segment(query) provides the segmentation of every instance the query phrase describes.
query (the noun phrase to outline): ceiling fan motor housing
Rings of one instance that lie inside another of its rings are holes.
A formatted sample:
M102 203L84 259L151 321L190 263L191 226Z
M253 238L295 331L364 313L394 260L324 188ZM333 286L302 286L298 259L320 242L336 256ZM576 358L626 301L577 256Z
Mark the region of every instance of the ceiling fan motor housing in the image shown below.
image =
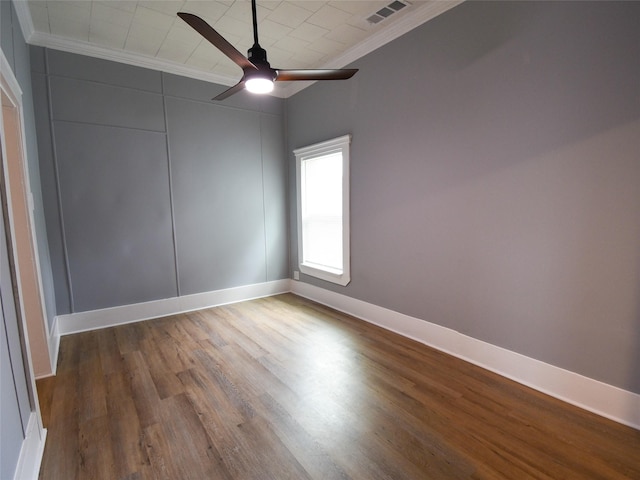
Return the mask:
M268 72L268 74L272 81L275 81L277 74L275 70L271 68L269 63L267 60L267 53L260 45L256 43L248 51L248 58L250 62L257 67L257 70L251 69L245 69L245 79L256 77L266 78Z

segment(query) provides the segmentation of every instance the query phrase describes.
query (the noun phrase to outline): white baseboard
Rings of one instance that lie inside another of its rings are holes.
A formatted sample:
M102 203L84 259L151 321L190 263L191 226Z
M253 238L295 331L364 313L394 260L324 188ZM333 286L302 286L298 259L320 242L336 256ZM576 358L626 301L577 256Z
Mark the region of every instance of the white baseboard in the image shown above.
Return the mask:
M60 336L58 328L58 317L54 317L54 321L49 333L48 343L50 359L51 367L51 373L43 377L37 377L37 379L56 375L57 367L57 362L59 350L60 340Z
M142 303L58 316L53 330L58 340L60 336L103 328L263 297L290 292L312 300L420 342L584 409L640 430L640 395L616 387L473 338L451 329L302 282L285 279L276 281ZM55 350L56 358L58 349L56 344Z
M29 418L27 427L26 436L21 449L13 480L37 480L38 478L43 455L47 431L46 429L40 429L39 426L36 413L32 412Z
M290 279L274 281L177 297L147 302L57 316L55 325L60 336L146 320L206 308L289 292L290 288Z
M325 305L432 347L574 405L633 428L640 429L640 395L616 387L467 336L451 329L308 284L291 280L291 291L296 294Z

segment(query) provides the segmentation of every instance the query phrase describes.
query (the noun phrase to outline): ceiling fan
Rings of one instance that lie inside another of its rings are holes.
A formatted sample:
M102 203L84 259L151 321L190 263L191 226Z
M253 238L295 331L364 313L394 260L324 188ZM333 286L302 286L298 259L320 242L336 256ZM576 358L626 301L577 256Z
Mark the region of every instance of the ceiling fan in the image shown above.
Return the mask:
M176 14L235 63L243 69L243 76L237 84L216 96L213 100L223 100L245 88L252 93L271 93L275 81L298 81L337 80L350 79L359 69L282 69L272 68L267 60L267 52L259 45L258 38L256 7L256 0L252 0L252 12L254 44L248 51L248 58L243 55L232 45L206 22L199 17L190 13L180 12Z

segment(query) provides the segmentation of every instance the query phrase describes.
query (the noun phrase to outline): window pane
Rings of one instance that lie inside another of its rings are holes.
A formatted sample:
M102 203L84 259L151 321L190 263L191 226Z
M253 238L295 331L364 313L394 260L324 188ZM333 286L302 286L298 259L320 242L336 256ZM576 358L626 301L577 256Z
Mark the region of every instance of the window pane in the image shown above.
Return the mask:
M342 226L342 152L338 152L302 161L302 176L301 180L302 194L302 236L304 257L303 262L309 264L313 264L341 273L343 264L342 241L343 237Z

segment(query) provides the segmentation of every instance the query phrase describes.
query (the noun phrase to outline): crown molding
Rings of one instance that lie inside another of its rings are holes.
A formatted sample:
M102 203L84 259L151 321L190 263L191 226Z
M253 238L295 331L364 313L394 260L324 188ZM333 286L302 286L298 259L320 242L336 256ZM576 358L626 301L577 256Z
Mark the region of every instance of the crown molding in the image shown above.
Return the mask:
M30 43L30 39L35 32L35 28L32 19L27 2L26 0L13 0L13 3L24 38L27 43Z
M72 40L50 34L35 31L29 9L26 0L14 0L17 15L27 43L34 45L136 66L178 75L227 86L235 85L239 79L207 72L181 64L148 56L98 46L79 40ZM439 15L464 2L464 0L427 1L406 15L349 49L320 68L342 68ZM282 98L288 98L316 82L295 82L283 88L276 89L271 95Z
M131 65L140 67L184 76L215 83L230 86L236 83L237 79L206 72L181 64L174 63L169 61L147 56L99 46L78 40L71 40L51 34L46 34L39 32L34 32L28 43L34 45L53 49Z

